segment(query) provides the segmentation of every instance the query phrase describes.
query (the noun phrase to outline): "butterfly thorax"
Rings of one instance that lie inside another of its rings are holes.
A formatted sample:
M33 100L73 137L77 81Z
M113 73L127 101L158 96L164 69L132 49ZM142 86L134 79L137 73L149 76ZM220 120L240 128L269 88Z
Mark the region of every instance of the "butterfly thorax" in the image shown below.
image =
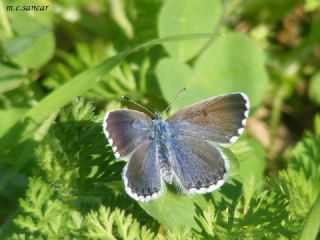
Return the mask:
M159 143L165 143L173 137L172 131L170 126L169 123L164 120L160 119L162 118L158 118L153 120L153 126L154 126L153 130L153 134L155 141L157 141Z
M170 160L171 159L170 154L170 149L173 143L174 137L170 124L167 121L163 120L159 117L159 118L153 120L154 132L153 131L155 141L157 146L157 152L160 163L160 167L162 175L165 181L169 182L167 183L172 183L174 175L172 164Z

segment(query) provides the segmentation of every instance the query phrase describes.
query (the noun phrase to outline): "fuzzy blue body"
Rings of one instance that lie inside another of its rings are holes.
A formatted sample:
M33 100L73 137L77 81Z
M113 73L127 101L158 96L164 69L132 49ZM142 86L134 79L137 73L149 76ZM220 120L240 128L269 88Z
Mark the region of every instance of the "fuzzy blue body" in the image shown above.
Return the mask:
M171 160L172 154L170 154L171 149L172 149L175 137L174 136L172 130L172 128L168 122L162 119L158 116L153 120L153 125L152 138L156 145L157 153L159 161L160 168L161 174L165 181L169 183L172 183L174 179L174 173L173 169L174 169L173 163Z

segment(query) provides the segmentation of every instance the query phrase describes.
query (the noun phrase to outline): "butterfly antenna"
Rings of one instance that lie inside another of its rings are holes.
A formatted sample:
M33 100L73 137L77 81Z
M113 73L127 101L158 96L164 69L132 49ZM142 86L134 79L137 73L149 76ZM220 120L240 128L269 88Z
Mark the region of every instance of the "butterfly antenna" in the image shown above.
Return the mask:
M142 109L143 109L149 113L154 117L155 117L155 113L152 112L145 107L138 103L126 96L123 96L121 97L129 102L134 104Z
M183 88L179 90L179 91L171 102L169 102L169 103L165 110L163 111L167 111L172 105L181 94L187 90L186 86L185 88L184 86Z

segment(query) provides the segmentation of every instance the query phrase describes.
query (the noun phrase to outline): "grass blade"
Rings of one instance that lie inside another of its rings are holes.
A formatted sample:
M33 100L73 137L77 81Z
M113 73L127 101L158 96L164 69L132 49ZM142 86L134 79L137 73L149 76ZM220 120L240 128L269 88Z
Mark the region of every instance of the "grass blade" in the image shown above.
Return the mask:
M320 228L320 193L317 198L309 212L306 219L305 224L299 238L300 240L309 239L316 239Z

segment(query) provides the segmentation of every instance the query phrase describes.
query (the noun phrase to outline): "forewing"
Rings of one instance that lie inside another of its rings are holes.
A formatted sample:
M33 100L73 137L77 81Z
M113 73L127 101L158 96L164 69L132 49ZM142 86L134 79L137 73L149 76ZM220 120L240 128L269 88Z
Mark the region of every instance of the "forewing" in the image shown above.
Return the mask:
M161 181L159 163L157 155L156 143L146 141L136 149L133 154L131 158L125 167L123 174L123 178L125 185L126 192L133 198L139 201L145 202L154 199L158 197L161 191Z
M114 152L115 157L118 158L126 156L131 153L142 143L151 135L151 130L152 120L144 113L132 110L115 110L106 113L103 123L103 129L108 141Z
M247 96L243 93L233 93L229 94L210 98L182 109L170 116L167 120L172 126L173 131L176 136L188 136L225 144L233 144L241 134L243 131L249 111L249 101Z
M225 155L217 148L206 141L186 137L182 140L174 140L169 147L169 153L170 159L175 175L175 181L187 194L202 193L210 192L222 186L227 178L229 170L229 164Z

